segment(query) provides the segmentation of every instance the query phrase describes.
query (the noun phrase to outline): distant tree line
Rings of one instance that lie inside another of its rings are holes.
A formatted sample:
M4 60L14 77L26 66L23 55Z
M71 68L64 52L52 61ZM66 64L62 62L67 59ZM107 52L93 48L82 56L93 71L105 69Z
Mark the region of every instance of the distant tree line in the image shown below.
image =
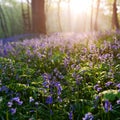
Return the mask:
M19 22L16 20L15 22L19 24L20 23L20 21L23 26L20 29L20 25L18 25L19 27L15 26L13 22L16 19L12 20L12 16L14 16L15 15L10 16L5 14L4 9L0 3L0 33L2 33L5 35L1 37L6 37L10 35L14 35L14 31L15 33L18 28L20 32L17 33L30 33L28 32L37 33L42 33L46 34L47 32L46 23L45 2L48 0L31 0L31 2L28 1L30 0L26 0L25 6L24 7L23 3L18 3L22 6L21 9L22 14L21 17L22 17ZM101 4L102 0L96 0L96 9L94 12L94 5L95 0L90 0L92 1L91 6L91 13L90 26L90 30L93 31L98 31L99 29L98 22L98 18L100 11L100 2ZM112 7L111 25L111 29L118 30L119 30L120 26L119 25L119 20L117 10L118 12L117 5L118 0L106 0ZM59 29L59 30L57 31L62 32L62 28L60 20L60 5L62 0L58 0L57 3L58 8L57 9L57 13ZM70 17L70 1L72 0L66 0L68 5L68 17ZM71 25L71 19L68 20L69 26ZM9 26L7 22L8 20L8 18L11 19L11 23L9 20ZM12 0L11 3L13 2L16 4L15 0ZM7 0L8 2L11 0ZM9 8L10 10L12 9L10 8ZM55 23L50 23L53 24ZM19 6L20 9L20 5ZM11 29L11 33L10 31Z
M44 5L45 7L45 0L32 0L32 6L33 22L33 28L35 32L46 33L45 16ZM90 25L91 23L90 27L91 25L91 31L97 31L99 30L97 22L98 22L99 9L101 0L97 0L97 4L96 2L97 7L95 15L95 20L93 23L93 18L94 12L93 14L94 9L93 11L93 6L94 0L92 0L91 9L91 20ZM113 8L112 11L112 16L111 25L111 29L118 30L119 30L119 23L117 11L117 0L113 0L112 7ZM62 0L59 0L58 5L58 19L59 17L59 5L61 1ZM61 28L60 22L58 21L60 28ZM68 5L70 1L71 0L68 0ZM61 32L61 29L60 30Z

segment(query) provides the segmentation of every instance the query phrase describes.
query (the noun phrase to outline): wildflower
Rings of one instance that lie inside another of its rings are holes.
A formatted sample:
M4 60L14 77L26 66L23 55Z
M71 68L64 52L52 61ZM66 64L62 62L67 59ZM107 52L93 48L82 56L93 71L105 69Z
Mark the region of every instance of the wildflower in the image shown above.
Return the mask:
M57 98L59 102L62 102L62 100L59 95Z
M95 100L99 100L100 96L96 96L95 99Z
M43 87L48 88L49 88L49 80L48 82L47 80L43 82Z
M109 80L106 84L105 82L105 86L108 87L112 85L114 83L110 81Z
M34 100L31 96L29 99L29 102L34 102Z
M18 105L22 105L23 103L23 101L18 101L18 103L17 101Z
M30 110L30 113L34 113L34 110Z
M105 112L107 112L112 110L112 106L110 102L107 100L105 100L104 107Z
M35 105L38 106L39 104L39 102L35 102Z
M69 120L73 120L73 111L71 110L69 114Z
M12 101L16 101L16 102L20 101L20 98L19 97L16 97L12 98Z
M4 52L4 55L7 55L7 50L4 46L3 54Z
M120 88L120 83L115 86L118 88Z
M99 102L100 96L96 96L94 102L94 108L96 108L97 107Z
M120 98L118 101L117 99L117 104L120 104Z
M11 108L10 111L10 112L13 116L16 112L16 108Z
M8 89L9 90L6 86L2 86L0 89L0 92L4 92L3 91L6 93L8 93Z
M13 101L17 102L18 105L22 105L23 103L24 102L19 100L21 99L19 97L16 97L12 98L12 102Z
M99 86L97 83L94 87L95 91Z
M13 103L12 102L8 102L8 107L12 107Z
M58 81L57 83L55 83L56 88L57 86L57 94L60 95L62 90L62 87Z
M52 104L53 103L53 99L52 96L48 96L46 100L47 105L48 104Z
M100 87L98 87L97 90L99 92L103 89Z
M93 120L94 116L93 118L92 112L91 114L90 112L84 115L86 116L82 119L85 120Z

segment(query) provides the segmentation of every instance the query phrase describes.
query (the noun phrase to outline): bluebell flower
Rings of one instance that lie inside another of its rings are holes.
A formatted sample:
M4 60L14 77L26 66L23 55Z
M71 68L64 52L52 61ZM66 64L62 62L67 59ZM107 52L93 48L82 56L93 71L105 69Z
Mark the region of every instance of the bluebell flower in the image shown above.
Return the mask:
M13 116L16 112L16 108L11 108L10 111L10 112Z
M12 102L13 101L17 102L18 105L22 105L23 103L24 102L19 100L21 99L19 97L16 97L12 98Z
M39 104L39 102L35 102L35 105L38 106Z
M57 88L57 94L60 95L62 90L62 87L60 83L58 82L56 82L55 85Z
M57 98L59 102L62 102L62 100L60 96L57 97Z
M96 91L99 86L99 84L96 84L94 87L94 88Z
M73 111L71 110L69 114L69 120L73 120Z
M7 50L4 46L3 54L4 52L4 55L7 55Z
M42 85L44 86L42 87L49 88L49 81L45 80L47 81L44 81Z
M16 102L20 101L20 98L19 97L16 97L12 98L12 101L16 101Z
M96 96L95 99L95 100L99 100L100 98L100 96Z
M97 90L99 92L103 89L100 87L98 87Z
M105 112L111 111L112 109L112 104L107 100L105 100L104 103L104 108Z
M34 102L34 100L31 96L29 99L29 102Z
M115 86L120 89L120 83Z
M3 86L0 88L0 92L3 92L8 93L9 89L5 86Z
M8 107L12 107L13 103L14 102L9 101L11 102L8 102Z
M47 105L48 104L52 104L53 103L53 99L52 96L48 96L46 100Z
M92 102L94 102L94 106L92 107L97 108L98 107L100 100L100 96L97 95L95 98L96 99Z
M120 98L118 101L117 99L117 104L120 104Z
M34 110L30 110L30 113L34 113L35 111Z
M93 113L88 112L88 113L84 115L86 116L82 119L85 120L93 120L94 118L92 114Z
M22 105L23 103L23 101L17 101L18 105Z
M108 87L112 85L114 83L110 81L109 80L106 84L105 82L105 86Z

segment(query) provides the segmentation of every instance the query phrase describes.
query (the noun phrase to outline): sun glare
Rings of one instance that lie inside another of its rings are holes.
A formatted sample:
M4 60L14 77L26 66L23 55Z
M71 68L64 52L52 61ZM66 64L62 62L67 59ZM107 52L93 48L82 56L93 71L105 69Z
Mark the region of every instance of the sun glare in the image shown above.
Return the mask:
M71 8L72 11L76 14L82 13L80 14L85 13L89 13L90 12L91 0L71 0L70 4Z

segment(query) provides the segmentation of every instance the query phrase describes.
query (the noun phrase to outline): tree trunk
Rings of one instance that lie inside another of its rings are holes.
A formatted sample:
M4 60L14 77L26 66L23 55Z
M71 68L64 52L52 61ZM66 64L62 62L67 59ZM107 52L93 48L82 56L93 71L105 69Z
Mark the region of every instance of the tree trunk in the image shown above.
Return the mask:
M117 0L114 0L113 4L113 8L112 21L112 28L118 30L119 29L119 25L117 13L117 4L116 6Z
M3 9L2 8L0 4L0 26L4 34L4 37L8 37L8 31L6 19L4 15Z
M45 11L45 5L44 4L45 0L32 0L32 29L34 33L46 33L46 26L45 23L46 25Z
M59 29L58 27L60 33L61 31L62 33L62 30L60 18L60 6L61 0L59 0L58 3L58 25Z
M98 29L98 23L97 25L98 20L99 8L100 4L100 0L98 0L97 3L97 7L95 20L94 29L96 32Z

